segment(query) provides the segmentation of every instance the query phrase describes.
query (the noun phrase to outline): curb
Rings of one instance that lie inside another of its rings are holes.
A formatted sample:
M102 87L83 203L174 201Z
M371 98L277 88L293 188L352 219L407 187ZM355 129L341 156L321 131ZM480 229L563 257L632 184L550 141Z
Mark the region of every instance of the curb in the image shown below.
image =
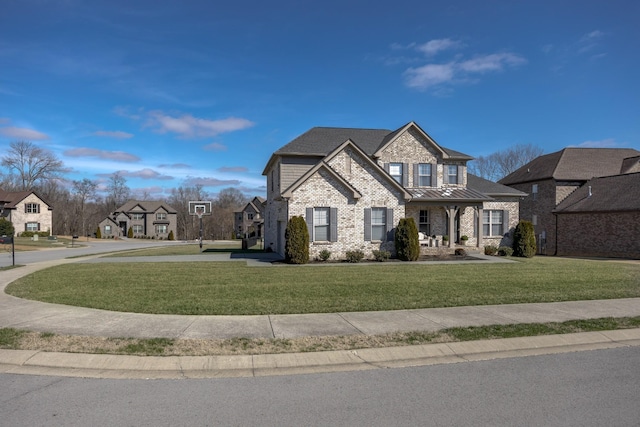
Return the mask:
M591 350L623 348L640 346L640 328L620 330L487 340L431 344L411 346L303 353L225 356L141 356L65 353L46 352L26 350L0 350L0 373L15 374L112 379L177 379L251 377L370 370L421 366L562 353Z

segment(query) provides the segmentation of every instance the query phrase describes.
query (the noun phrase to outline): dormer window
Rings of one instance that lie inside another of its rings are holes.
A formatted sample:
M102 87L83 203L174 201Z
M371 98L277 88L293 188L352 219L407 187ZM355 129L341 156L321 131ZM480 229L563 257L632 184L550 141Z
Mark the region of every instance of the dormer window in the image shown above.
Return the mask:
M445 165L447 182L449 184L459 184L458 181L458 166L456 165Z

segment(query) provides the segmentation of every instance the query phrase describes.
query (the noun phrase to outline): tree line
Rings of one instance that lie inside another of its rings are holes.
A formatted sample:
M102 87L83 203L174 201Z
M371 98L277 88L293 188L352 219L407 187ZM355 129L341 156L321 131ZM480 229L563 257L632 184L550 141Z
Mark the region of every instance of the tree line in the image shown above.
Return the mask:
M53 215L52 234L67 235L92 236L96 231L98 223L119 207L132 198L132 190L127 186L126 178L117 172L109 177L104 191L100 191L98 181L85 178L81 180L68 181L63 176L70 171L64 165L52 152L27 141L11 142L8 152L1 158L0 189L11 192L26 191L34 191L54 208ZM234 212L242 209L250 199L239 190L232 187L224 189L215 197L205 191L201 185L172 187L167 198L153 199L166 203L177 211L177 238L181 240L191 240L199 237L199 219L188 212L188 201L207 200L212 201L212 215L203 217L203 238L219 240L232 238L234 234ZM149 194L144 194L137 200L149 200Z

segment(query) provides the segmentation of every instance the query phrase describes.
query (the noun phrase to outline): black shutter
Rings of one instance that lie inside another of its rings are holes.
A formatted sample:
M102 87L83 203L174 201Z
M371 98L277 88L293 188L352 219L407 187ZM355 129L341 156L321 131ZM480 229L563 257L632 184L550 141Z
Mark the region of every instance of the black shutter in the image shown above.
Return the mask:
M386 215L386 227L387 241L393 241L395 237L394 234L395 229L394 228L393 209L389 208L387 208Z
M384 163L384 170L388 173L390 172L389 163Z
M309 241L313 243L313 217L314 209L312 208L306 208L306 220L308 231L309 237Z
M431 166L431 186L434 187L438 187L437 178L437 163L433 163Z
M417 187L421 186L419 174L419 164L417 163L415 164L413 164L413 187Z
M409 170L409 164L407 163L403 163L402 168L402 184L404 187L408 187L408 177L409 173L408 168Z
M330 208L330 233L329 240L332 242L337 242L338 240L338 217L337 213L338 209L336 208Z
M448 165L444 164L446 165L443 165L443 184L447 184L449 183L448 170Z
M463 183L463 167L459 165L457 168L457 175L458 185L462 185Z
M364 240L367 241L371 241L371 208L365 208L364 211Z
M503 210L503 234L507 235L510 231L509 222L509 211L507 210Z

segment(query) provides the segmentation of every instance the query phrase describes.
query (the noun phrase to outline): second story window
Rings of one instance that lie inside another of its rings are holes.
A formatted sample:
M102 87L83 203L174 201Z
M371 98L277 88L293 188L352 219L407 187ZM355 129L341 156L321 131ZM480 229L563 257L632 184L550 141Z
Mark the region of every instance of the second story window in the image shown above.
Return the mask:
M25 204L25 213L40 213L40 205L36 203L29 203Z
M135 213L132 215L132 219L135 220L140 220L144 219L144 214L140 213Z
M458 166L456 165L445 165L446 169L448 181L446 181L450 184L459 184L458 179Z
M165 213L157 213L156 215L156 219L159 220L166 220L167 218L167 214Z
M389 173L398 183L402 185L403 177L403 167L402 163L390 163L389 166Z
M432 168L431 164L422 163L418 165L418 186L423 187L428 187L432 186L431 179L431 168Z
M254 218L254 214L252 213L247 213L247 219L249 220L253 220Z

